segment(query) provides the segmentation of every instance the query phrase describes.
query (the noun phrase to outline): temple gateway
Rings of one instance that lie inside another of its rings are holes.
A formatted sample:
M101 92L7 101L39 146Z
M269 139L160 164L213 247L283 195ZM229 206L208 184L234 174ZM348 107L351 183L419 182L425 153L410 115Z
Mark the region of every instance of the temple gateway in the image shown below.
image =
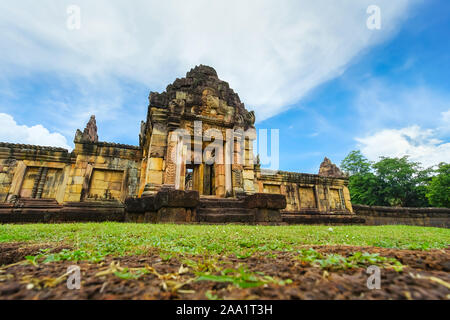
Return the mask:
M154 222L199 222L210 223L233 222L278 223L295 222L320 216L350 219L354 218L346 176L326 157L317 174L262 170L252 147L256 136L254 112L249 112L228 83L220 80L214 68L201 65L189 71L185 78L177 79L161 93L150 92L147 118L142 121L138 147L99 141L95 116L91 117L84 131L77 130L74 141L75 147L72 152L59 148L4 143L0 143L0 213L10 213L26 221L34 221L45 215L47 221L91 220L96 221L108 220Z

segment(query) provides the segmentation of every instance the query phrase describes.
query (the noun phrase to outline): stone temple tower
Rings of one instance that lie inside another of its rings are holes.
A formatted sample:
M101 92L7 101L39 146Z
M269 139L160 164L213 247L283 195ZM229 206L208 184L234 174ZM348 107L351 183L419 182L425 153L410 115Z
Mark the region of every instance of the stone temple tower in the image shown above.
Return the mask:
M253 142L256 137L254 126L255 114L247 110L237 94L230 88L227 82L220 80L215 70L209 66L200 65L190 70L184 78L175 80L173 84L168 85L166 91L160 93L150 92L147 121L141 125L140 146L143 151L143 161L141 169L141 183L140 194L157 192L163 185L182 190L188 189L197 191L202 195L222 197L255 193L254 183Z

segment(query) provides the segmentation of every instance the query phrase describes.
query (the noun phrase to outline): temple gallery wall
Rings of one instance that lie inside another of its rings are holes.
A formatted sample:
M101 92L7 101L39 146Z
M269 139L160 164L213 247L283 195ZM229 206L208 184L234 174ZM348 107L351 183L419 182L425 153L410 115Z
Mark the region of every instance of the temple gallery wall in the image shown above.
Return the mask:
M58 148L5 143L0 144L0 222L29 221L114 220L218 223L223 222L271 223L304 223L320 216L324 222L343 223L364 223L361 219L354 215L348 188L348 180L329 159L325 159L318 174L261 170L253 149L255 115L247 110L237 94L224 81L220 80L213 68L201 65L189 71L185 78L177 79L162 93L150 93L147 118L142 121L138 147L99 141L95 116L91 117L84 131L76 131L73 152ZM211 132L219 133L226 138L213 148L209 147L212 141ZM180 131L188 138L180 142Z

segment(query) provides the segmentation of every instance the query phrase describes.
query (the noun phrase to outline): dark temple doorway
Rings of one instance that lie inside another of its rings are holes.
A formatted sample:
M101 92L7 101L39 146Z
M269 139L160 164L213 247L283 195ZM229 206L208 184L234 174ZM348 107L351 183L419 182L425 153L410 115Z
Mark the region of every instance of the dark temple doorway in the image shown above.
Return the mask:
M214 165L209 165L205 164L204 174L203 193L205 195L215 195L215 170Z

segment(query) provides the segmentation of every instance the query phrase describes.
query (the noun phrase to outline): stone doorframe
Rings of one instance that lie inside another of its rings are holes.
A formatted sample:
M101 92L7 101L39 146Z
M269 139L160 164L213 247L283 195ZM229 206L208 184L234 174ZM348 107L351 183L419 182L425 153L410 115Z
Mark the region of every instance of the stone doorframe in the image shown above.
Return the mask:
M232 160L233 153L231 149L232 145L229 141L225 141L224 145L221 149L223 150L223 164L214 163L215 173L215 183L216 195L220 197L224 197L228 194L232 194L233 190L232 185ZM185 188L186 165L187 153L187 146L183 142L180 136L177 143L175 152L176 156L175 183L175 189L180 190L184 190ZM198 165L197 171L193 176L204 181L204 169L205 163L203 163ZM202 190L196 190L203 194L203 183L198 187ZM222 187L223 191L219 192ZM202 147L202 154L204 149Z

